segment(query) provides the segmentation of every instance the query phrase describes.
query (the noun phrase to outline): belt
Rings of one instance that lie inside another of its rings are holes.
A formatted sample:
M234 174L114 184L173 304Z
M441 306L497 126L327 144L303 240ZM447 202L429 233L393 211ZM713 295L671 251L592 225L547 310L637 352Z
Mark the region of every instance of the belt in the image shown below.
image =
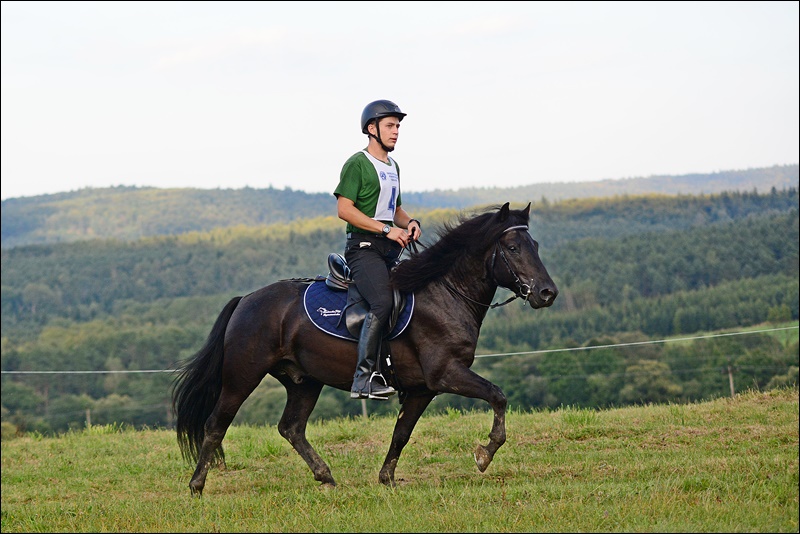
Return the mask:
M363 237L373 237L384 238L385 234L364 233L360 232L349 232L345 235L347 239L353 239Z

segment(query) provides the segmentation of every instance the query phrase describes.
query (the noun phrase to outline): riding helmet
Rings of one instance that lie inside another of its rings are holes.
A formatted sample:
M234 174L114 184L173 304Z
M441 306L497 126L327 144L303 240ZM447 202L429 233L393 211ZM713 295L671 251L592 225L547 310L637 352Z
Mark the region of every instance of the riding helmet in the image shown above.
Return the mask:
M396 116L401 121L406 116L395 103L388 100L377 100L367 105L364 109L361 116L361 126L363 134L367 134L367 125L373 120L380 119L389 116Z

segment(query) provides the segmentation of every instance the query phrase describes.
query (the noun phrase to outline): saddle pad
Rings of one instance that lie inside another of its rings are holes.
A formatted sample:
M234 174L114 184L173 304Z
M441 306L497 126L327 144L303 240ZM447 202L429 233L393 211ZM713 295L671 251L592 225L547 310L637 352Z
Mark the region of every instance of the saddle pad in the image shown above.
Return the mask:
M309 318L316 327L329 334L337 337L358 342L357 338L353 337L347 329L344 319L340 320L343 311L346 305L347 291L332 290L322 281L315 281L306 289L303 300L306 313ZM393 339L401 334L409 324L414 309L414 295L409 292L406 296L406 302L398 317L397 322L388 339Z

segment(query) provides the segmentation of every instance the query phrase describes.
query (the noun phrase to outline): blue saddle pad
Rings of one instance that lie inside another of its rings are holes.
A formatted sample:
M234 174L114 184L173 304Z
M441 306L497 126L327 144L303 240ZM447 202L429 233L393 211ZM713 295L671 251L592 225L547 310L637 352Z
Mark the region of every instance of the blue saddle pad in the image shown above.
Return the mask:
M307 315L314 325L323 331L337 337L358 342L357 338L353 337L347 329L344 318L340 319L346 305L347 291L330 289L323 281L315 281L309 285L304 294L304 306ZM399 315L396 325L390 334L388 339L393 339L401 334L409 324L414 309L414 295L410 293L405 293L406 302Z

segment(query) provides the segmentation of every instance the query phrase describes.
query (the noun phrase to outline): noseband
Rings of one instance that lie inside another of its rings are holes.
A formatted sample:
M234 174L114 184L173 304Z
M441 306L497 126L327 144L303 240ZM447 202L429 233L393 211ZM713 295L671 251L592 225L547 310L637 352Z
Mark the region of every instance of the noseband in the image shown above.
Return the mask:
M534 286L532 278L530 285L522 282L511 266L505 255L504 251L499 247L499 239L495 244L495 248L492 254L491 270L493 274L496 258L498 251L500 256L507 268L514 278L518 289L513 296L501 303L495 303L488 305L473 299L465 295L449 284L445 286L452 292L471 302L491 309L505 305L518 298L523 298L523 306L533 292ZM507 228L500 235L516 230L528 230L528 225L518 225Z

